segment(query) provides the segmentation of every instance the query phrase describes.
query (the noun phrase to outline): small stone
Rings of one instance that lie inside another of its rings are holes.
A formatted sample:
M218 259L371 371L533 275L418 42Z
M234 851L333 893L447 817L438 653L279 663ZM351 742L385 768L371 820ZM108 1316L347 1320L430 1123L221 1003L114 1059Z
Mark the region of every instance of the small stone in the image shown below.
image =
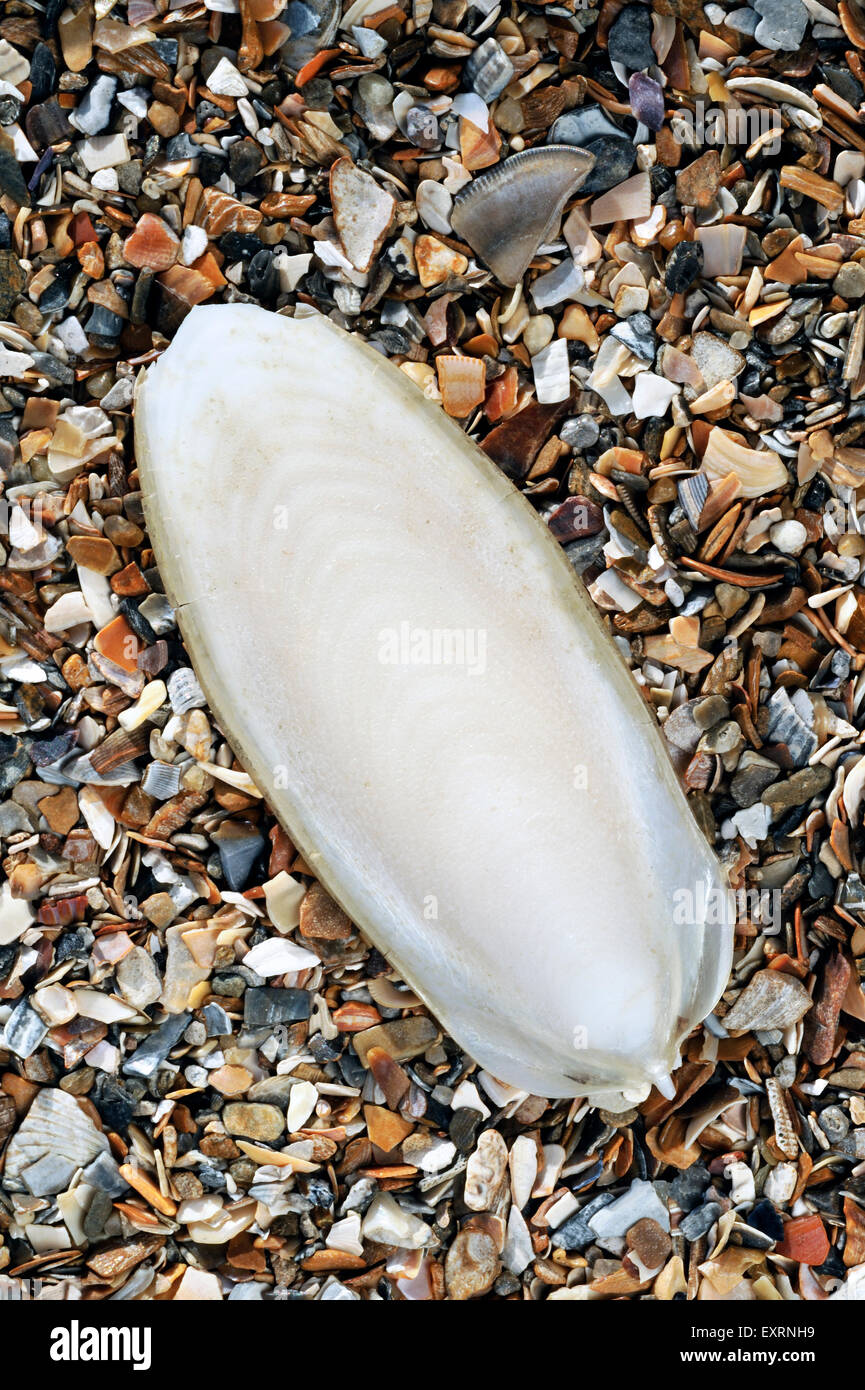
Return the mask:
M379 252L392 223L396 208L396 199L370 175L355 166L349 158L340 158L332 165L330 176L330 192L334 220L346 257L354 268L362 273L368 271Z
M46 1196L63 1192L68 1186L77 1168L76 1161L48 1153L27 1168L22 1171L21 1176L29 1191L35 1196Z
M249 90L242 75L230 60L226 57L222 56L207 78L206 84L209 91L217 95L233 97L247 97Z
M416 192L416 203L418 212L425 225L433 231L445 235L451 231L450 215L453 205L453 196L443 184L430 179L423 179L418 185ZM390 247L389 254L393 253Z
M784 1223L770 1200L762 1200L753 1207L747 1217L748 1225L763 1233L773 1241L780 1241L783 1237Z
M246 188L259 173L264 163L264 157L260 148L253 140L245 138L232 144L229 153L229 174L238 188Z
M110 133L86 138L79 148L80 157L87 171L91 174L126 163L131 158L126 136L121 133Z
M143 916L153 925L160 929L167 927L177 915L177 910L173 900L167 892L154 893L140 903L140 909Z
M566 420L562 425L559 436L563 442L575 450L584 450L590 448L598 441L600 433L600 427L596 419L590 415L583 415Z
M632 312L625 322L615 324L611 330L611 335L619 340L644 362L653 362L656 350L656 341L654 329L651 319L644 312ZM623 290L632 290L637 287L624 286Z
M747 748L739 760L736 772L730 783L730 792L737 804L744 809L759 801L764 790L773 783L777 776L778 768L777 764Z
M601 134L586 144L585 149L594 156L595 162L580 190L581 195L605 192L624 182L630 175L636 159L636 150L632 141L621 135ZM566 124L571 113L567 113L554 124L558 132L556 143L570 143L563 138L570 127Z
M433 236L423 234L417 237L415 244L415 259L421 285L427 288L443 283L451 276L462 276L468 268L468 261L466 257L450 248Z
M865 1159L865 1128L858 1128L851 1131L844 1137L836 1142L835 1146L839 1152L852 1159L858 1163Z
M141 1042L131 1056L124 1064L122 1070L125 1075L147 1079L154 1075L173 1048L181 1039L192 1016L187 1012L170 1016Z
M51 49L41 40L35 47L31 60L30 74L31 90L31 102L35 104L43 102L54 90L56 73L56 67Z
M73 828L79 819L79 808L76 793L72 787L63 787L54 795L48 795L38 803L39 810L53 832L66 836Z
M678 172L676 178L676 195L680 203L684 206L706 209L714 199L720 185L721 177L720 155L716 149L710 149L684 169Z
M222 870L229 888L234 891L242 891L245 887L253 865L267 843L256 827L245 821L226 820L212 833L212 838L218 849Z
M21 1058L28 1058L40 1046L48 1030L48 1026L41 1017L25 1000L20 1000L7 1020L2 1036L2 1044Z
M316 882L307 891L300 905L299 924L300 933L303 937L335 941L349 940L353 934L354 929L348 917L326 891L321 884Z
M412 1132L414 1125L403 1117L383 1107L374 1105L365 1105L364 1112L368 1135L371 1143L387 1154L396 1149Z
M438 1036L438 1029L431 1019L424 1015L418 1014L375 1026L356 1034L353 1039L353 1045L362 1065L366 1066L370 1048L382 1048L394 1061L402 1062L413 1058L426 1050Z
M265 1142L274 1142L281 1137L285 1129L285 1118L282 1111L274 1105L239 1102L233 1102L226 1105L222 1112L222 1120L226 1130L230 1134Z
M663 90L658 82L643 72L633 72L629 79L629 92L631 108L635 118L647 126L649 130L656 132L660 130L664 121L665 107Z
M774 1074L780 1086L786 1090L795 1082L798 1066L796 1058L788 1056L781 1059L774 1069ZM772 1036L780 1040L781 1035L780 1030L772 1030ZM763 1040L764 1034L761 1029L759 1039Z
M777 1164L767 1176L764 1186L764 1196L768 1201L777 1205L783 1205L790 1200L796 1187L798 1176L797 1165L787 1162ZM865 1157L865 1150L863 1150L863 1157Z
M293 988L262 987L245 989L244 998L244 1023L246 1027L256 1029L279 1023L301 1021L309 1018L311 1010L311 997L305 990Z
M89 6L82 6L76 11L70 7L65 9L59 19L57 29L64 61L69 70L74 73L82 72L90 61L93 49L92 35L93 25L93 17Z
M148 109L148 120L157 133L164 139L170 139L177 135L180 129L180 114L171 106L163 102L153 101Z
M546 520L552 533L561 544L567 544L576 539L599 534L604 528L604 519L602 509L585 497L574 495L566 499Z
M198 964L183 939L183 934L189 930L188 922L165 929L167 955L161 1003L169 1014L181 1014L186 1008L190 994L194 987L208 978L211 971Z
M625 1194L589 1218L589 1225L597 1237L607 1238L624 1235L631 1226L644 1217L649 1217L659 1223L664 1230L669 1229L669 1213L665 1205L658 1196L651 1182L636 1180Z
M95 573L107 576L116 572L121 566L117 550L110 540L104 536L72 536L67 543L67 551L75 563Z
M683 1212L690 1212L702 1203L703 1195L710 1183L710 1176L704 1164L698 1161L688 1168L677 1173L671 1184L671 1195Z
M463 1106L455 1110L448 1128L449 1135L459 1153L467 1154L471 1152L475 1145L477 1132L485 1117L479 1112L467 1106Z
M754 36L758 45L775 51L784 50L795 52L800 49L809 21L809 11L800 0L752 0L752 7L761 17Z
M148 951L142 947L136 946L117 963L116 972L117 988L124 1000L134 1007L142 1010L158 1000L162 992L162 981L154 960Z
M843 263L834 279L833 288L836 294L849 301L859 299L865 296L865 267L861 262L852 261Z
M89 135L97 135L106 128L110 120L112 103L117 89L117 78L103 74L88 86L82 99L69 117L70 124L83 133Z
M145 213L139 220L134 231L124 244L123 253L125 259L131 266L146 267L155 272L165 271L177 261L180 251L180 241L176 234L162 219L151 213Z
M0 317L6 318L10 316L13 305L26 286L26 273L17 256L11 250L0 250ZM0 189L10 192L3 178L3 165L4 151L0 148ZM14 193L10 194L15 202Z
M808 541L808 533L805 526L801 522L794 520L787 520L776 524L770 527L769 536L772 543L782 554L799 555Z
M844 1004L852 972L851 963L837 950L827 960L814 993L814 1008L806 1021L803 1042L804 1049L810 1061L816 1066L822 1066L830 1061L835 1050L835 1041L840 1012Z
M220 1037L232 1034L232 1026L231 1021L221 1005L212 1002L205 1005L202 1011L207 1032L207 1037Z
M70 139L73 134L73 129L65 112L56 100L52 99L37 105L31 105L27 113L26 126L28 137L38 149Z
M619 14L610 27L608 37L608 55L611 62L619 62L632 71L640 71L654 65L657 60L651 43L652 31L652 18L650 10L642 4L628 4Z
M829 1238L820 1216L816 1214L807 1216L796 1217L785 1223L783 1239L776 1248L776 1254L793 1260L800 1264L811 1266L823 1264L829 1254L830 1246Z
M412 105L405 114L405 127L407 137L411 144L425 150L435 149L441 142L438 120L434 112L424 105Z
M678 1229L687 1240L693 1242L706 1235L712 1226L721 1214L722 1208L718 1202L708 1202L690 1212L680 1223Z
M232 1096L245 1094L249 1089L253 1081L252 1073L245 1067L237 1065L225 1065L208 1073L209 1082L221 1095Z
M839 1142L847 1136L850 1126L850 1122L848 1117L838 1105L830 1105L820 1112L818 1119L818 1123L832 1145Z
M501 1265L495 1244L491 1236L482 1231L462 1230L449 1248L445 1261L445 1279L448 1298L455 1301L465 1301L489 1293L500 1271Z
M673 249L666 263L664 281L668 290L674 294L683 292L689 288L700 275L704 259L703 249L700 242L681 241Z
M629 1250L633 1250L644 1266L649 1269L657 1269L665 1262L672 1248L670 1237L665 1229L654 1219L646 1217L635 1223L626 1233L626 1239Z
M793 773L785 780L770 784L762 793L762 802L771 809L774 819L779 818L782 813L794 807L804 806L813 797L823 791L832 780L831 770L826 766L819 764L812 767L803 768Z

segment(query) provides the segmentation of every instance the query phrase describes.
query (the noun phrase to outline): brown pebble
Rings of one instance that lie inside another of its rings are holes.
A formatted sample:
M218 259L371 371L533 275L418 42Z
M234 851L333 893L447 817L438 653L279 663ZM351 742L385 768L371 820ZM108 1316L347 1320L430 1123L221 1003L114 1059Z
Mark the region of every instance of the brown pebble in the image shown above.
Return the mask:
M678 173L676 180L676 195L682 205L700 208L707 208L714 198L720 185L721 177L720 155L716 149L710 149Z
M67 544L67 550L74 562L93 572L103 575L110 575L120 568L120 561L115 547L109 539L103 536L98 537L72 536Z
M488 1293L492 1287L500 1271L500 1260L495 1244L491 1236L482 1231L464 1230L459 1233L448 1251L445 1262L445 1278L448 1298L455 1301L466 1301Z
M626 1236L628 1248L634 1252L648 1269L656 1269L664 1263L672 1247L670 1238L658 1222L651 1218L643 1218L629 1229Z
M374 1105L365 1105L364 1116L370 1141L385 1153L389 1153L405 1140L414 1128L413 1124L395 1113L383 1107Z
M127 548L136 548L140 546L146 537L144 531L137 525L121 515L108 515L104 521L104 534L117 546Z
M352 922L320 884L316 882L310 888L301 902L300 911L300 933L306 937L315 937L330 940L348 940L353 934Z
M171 138L179 132L180 126L180 116L171 106L155 100L148 109L148 119L158 134L164 138Z
M804 1049L810 1061L816 1066L821 1066L830 1061L835 1047L835 1039L839 1016L851 974L850 964L840 951L835 951L823 967L823 973L814 995L814 1007L806 1018L804 1028Z
M228 1133L255 1140L274 1142L281 1137L285 1128L285 1117L280 1109L275 1105L234 1102L225 1106L222 1112L222 1121Z
M158 928L162 928L170 924L175 918L177 910L173 901L167 892L159 892L151 895L140 904L140 909L145 918Z
M60 835L67 835L77 823L79 816L79 809L76 793L72 787L63 787L54 795L47 796L37 804L39 809L53 832Z

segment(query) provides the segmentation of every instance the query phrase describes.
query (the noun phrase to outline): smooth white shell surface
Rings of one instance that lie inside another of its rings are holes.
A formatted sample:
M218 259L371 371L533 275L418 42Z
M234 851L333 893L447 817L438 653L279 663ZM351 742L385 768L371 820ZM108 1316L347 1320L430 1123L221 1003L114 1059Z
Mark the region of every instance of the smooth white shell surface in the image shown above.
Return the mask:
M294 320L246 305L194 309L138 394L135 433L146 511L160 569L199 678L236 752L322 882L473 1057L501 1081L539 1095L641 1093L671 1070L681 1037L710 1010L727 981L731 930L707 921L727 885L690 813L653 720L566 559L530 506L464 434L394 366L317 314Z

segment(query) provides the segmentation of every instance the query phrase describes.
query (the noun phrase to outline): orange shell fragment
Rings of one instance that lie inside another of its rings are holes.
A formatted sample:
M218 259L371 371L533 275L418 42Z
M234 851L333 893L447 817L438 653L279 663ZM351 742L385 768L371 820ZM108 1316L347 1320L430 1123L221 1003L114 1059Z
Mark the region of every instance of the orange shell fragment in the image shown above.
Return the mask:
M495 423L513 412L516 408L518 393L518 374L515 367L509 366L502 375L494 380L490 387L485 406L485 412L490 422Z
M148 212L141 216L133 232L123 245L124 259L131 265L159 272L166 270L176 262L180 251L180 240L171 228L159 217Z
M465 418L473 409L484 402L486 381L486 367L482 359L459 355L442 355L435 360L444 411L453 418Z
M828 1256L830 1247L829 1239L820 1216L815 1214L792 1219L785 1224L783 1241L777 1246L774 1253L794 1260L801 1264L813 1266L822 1264Z
M94 644L95 650L130 674L138 671L137 659L140 646L140 641L123 615L114 619L96 634Z

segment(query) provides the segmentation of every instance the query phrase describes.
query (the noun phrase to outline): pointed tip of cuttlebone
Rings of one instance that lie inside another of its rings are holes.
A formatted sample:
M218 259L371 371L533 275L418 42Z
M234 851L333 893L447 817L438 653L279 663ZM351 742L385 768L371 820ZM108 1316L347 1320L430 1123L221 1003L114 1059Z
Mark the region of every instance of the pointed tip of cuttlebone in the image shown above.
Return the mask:
M455 199L451 220L453 229L473 250L503 284L514 286L519 282L537 251L555 229L568 198L580 187L594 166L595 156L580 147L569 145L550 145L526 150L512 156L478 176L462 189Z

